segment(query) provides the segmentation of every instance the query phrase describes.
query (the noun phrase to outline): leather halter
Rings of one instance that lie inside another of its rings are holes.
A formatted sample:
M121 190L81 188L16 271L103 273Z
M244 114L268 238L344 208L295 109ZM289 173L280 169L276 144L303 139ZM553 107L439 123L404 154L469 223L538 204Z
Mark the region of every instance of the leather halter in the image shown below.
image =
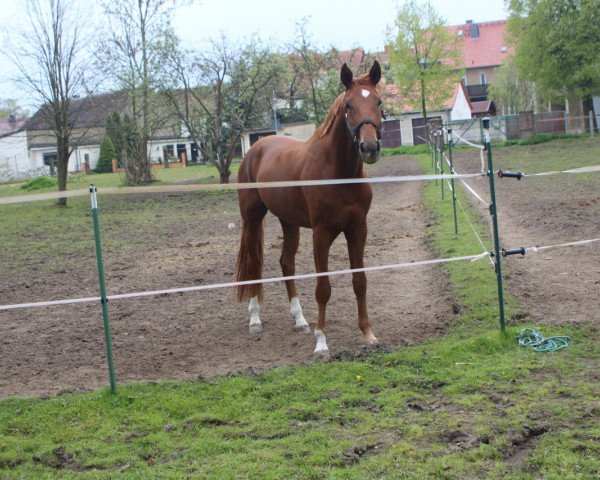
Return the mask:
M346 111L344 116L345 120L345 124L348 132L353 142L353 144L359 147L359 135L360 129L363 125L368 124L372 125L376 129L377 139L378 143L381 143L381 137L380 126L376 124L373 120L369 119L364 119L360 121L354 126L351 125L348 116L348 112Z

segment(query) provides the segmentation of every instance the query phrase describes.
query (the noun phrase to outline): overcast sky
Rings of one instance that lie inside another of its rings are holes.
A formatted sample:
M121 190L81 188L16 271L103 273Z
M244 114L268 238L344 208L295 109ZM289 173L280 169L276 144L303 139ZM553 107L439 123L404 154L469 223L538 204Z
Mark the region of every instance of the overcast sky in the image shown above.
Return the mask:
M263 40L272 40L275 44L284 45L293 39L295 21L309 16L308 29L316 44L322 48L333 46L339 49L349 49L360 45L370 52L383 50L388 28L393 28L399 2L395 0L204 0L195 0L194 4L179 8L173 19L173 26L185 43L191 46L200 45L208 38L219 36L222 31L233 39L241 39L257 33ZM478 22L506 19L503 0L472 0L460 2L453 0L430 0L434 7L450 24L462 24L468 19ZM0 0L0 24L5 32L13 24L21 9L22 0ZM0 56L0 98L21 98L23 92L6 80L11 68ZM81 0L83 4L98 5L94 0Z
M242 38L257 32L263 39L271 39L283 43L289 42L293 37L295 21L304 17L310 17L309 30L317 44L322 47L334 46L339 49L349 49L360 45L370 52L383 50L387 27L393 27L399 2L395 0L240 0L204 0L200 3L181 8L175 16L173 24L181 38L188 42L196 42L224 31L234 38ZM451 25L464 23L468 18L478 22L505 19L504 0L472 0L459 2L455 0L431 0L432 5Z

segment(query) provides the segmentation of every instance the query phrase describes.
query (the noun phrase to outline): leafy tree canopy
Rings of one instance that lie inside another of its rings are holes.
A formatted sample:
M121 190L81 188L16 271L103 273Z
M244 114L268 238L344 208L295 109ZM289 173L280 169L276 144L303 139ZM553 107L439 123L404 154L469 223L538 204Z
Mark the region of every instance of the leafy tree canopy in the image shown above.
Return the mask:
M535 82L539 93L547 100L556 100L572 93L584 97L600 94L600 14L600 4L598 0L510 0L508 4L510 15L508 26L509 35L516 47L516 55L515 59L518 70L526 79Z
M424 117L427 117L427 108L441 108L451 95L461 75L459 68L461 61L459 38L448 29L446 22L436 11L430 2L419 2L415 0L408 0L400 9L395 21L396 29L395 37L390 40L390 62L392 66L392 75L398 85L400 95L406 104L414 108L420 108Z

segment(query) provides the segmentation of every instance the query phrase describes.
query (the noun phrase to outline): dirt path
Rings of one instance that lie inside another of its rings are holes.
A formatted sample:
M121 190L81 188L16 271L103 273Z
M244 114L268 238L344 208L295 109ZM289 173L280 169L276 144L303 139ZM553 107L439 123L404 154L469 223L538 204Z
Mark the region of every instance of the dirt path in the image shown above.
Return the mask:
M265 287L266 300L260 311L265 330L258 336L249 336L247 306L236 303L230 289L112 302L110 306L117 377L120 383L161 379L193 379L248 369L311 362L315 342L314 335L294 334L284 284L270 284ZM0 312L0 396L29 396L90 389L108 384L99 305L82 305ZM109 293L117 293L232 281L240 230L227 228L229 223L238 221L236 198L232 197L204 209L218 208L219 215L203 219L191 216L188 224L179 226L160 241L163 247L115 252L107 256L106 267ZM375 333L384 347L408 345L444 332L451 317L452 294L445 275L435 266L369 274L368 302ZM410 182L393 185L377 185L369 218L369 233L365 262L369 266L433 258L426 244L427 214L421 204L421 183ZM3 304L30 301L31 288L53 292L52 298L95 295L95 267L88 259L53 273L46 272L43 265L32 266L29 278L18 278L0 292ZM350 277L332 277L333 292L328 311L328 343L333 356L352 355L362 350L361 335L357 326L355 302ZM265 236L265 276L280 276L278 261L282 239L278 220L268 215ZM369 170L371 176L419 174L417 164L409 158L386 158ZM315 322L314 280L299 282L300 300L311 329ZM297 265L297 273L314 272L310 231L303 230ZM342 236L332 246L330 269L348 268L346 247ZM132 234L123 225L106 227L108 234ZM136 201L132 196L131 211L135 216ZM158 201L168 201L168 196L161 196Z
M497 195L501 240L504 247L522 247L552 245L600 237L600 176L596 173L591 174L563 175L544 177L527 177L520 181L509 179L497 182ZM512 256L504 260L508 289L520 302L524 309L524 314L530 321L551 325L600 324L600 257L598 253L599 243L587 246L556 249L535 253L529 253L524 257ZM463 152L457 155L459 171L478 171L480 166L476 154ZM508 148L494 151L495 168L505 168L510 165ZM485 183L475 180L469 182L485 199L489 199L489 189ZM553 147L560 149L561 145Z

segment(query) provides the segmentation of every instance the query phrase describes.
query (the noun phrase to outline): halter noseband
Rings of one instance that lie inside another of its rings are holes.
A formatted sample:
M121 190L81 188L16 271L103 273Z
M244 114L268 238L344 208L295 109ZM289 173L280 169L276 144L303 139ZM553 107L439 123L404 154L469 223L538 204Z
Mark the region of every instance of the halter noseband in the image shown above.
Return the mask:
M373 120L368 119L364 119L360 121L354 126L351 125L348 116L348 112L346 111L344 116L345 120L345 124L348 132L352 140L354 145L359 146L359 135L360 129L363 125L368 124L372 125L376 129L377 139L378 143L381 143L381 137L380 126L376 124Z

